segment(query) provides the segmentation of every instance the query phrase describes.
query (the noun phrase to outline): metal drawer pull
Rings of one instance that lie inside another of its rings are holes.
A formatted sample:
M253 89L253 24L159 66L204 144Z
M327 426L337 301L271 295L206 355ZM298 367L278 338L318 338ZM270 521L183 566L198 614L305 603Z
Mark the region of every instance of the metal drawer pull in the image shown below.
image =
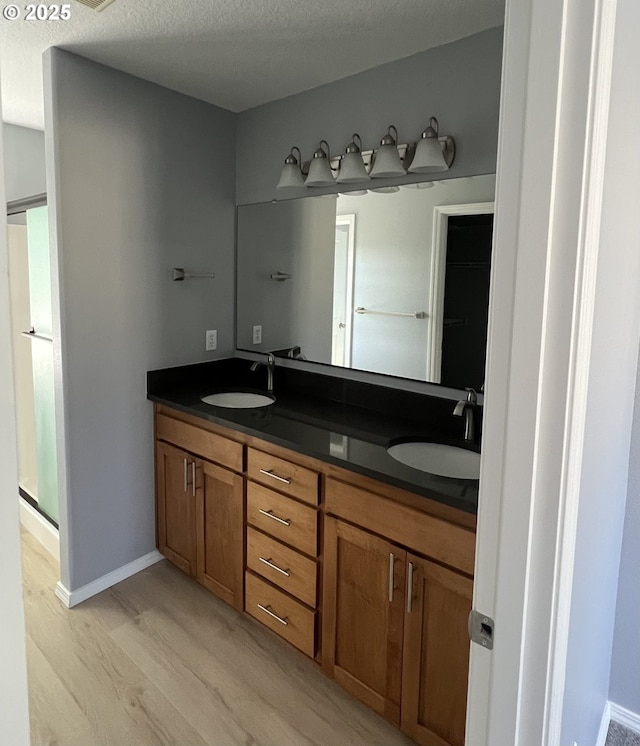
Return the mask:
M266 559L262 557L259 557L259 561L287 577L290 577L290 573L288 570L284 570L273 563L270 559Z
M196 497L196 465L195 461L193 462L192 463L192 496Z
M394 592L394 567L395 557L393 553L390 553L389 556L389 603L393 602Z
M260 473L264 475L268 476L280 482L290 485L292 481L291 478L282 477L276 474L271 470L259 469Z
M408 574L407 604L406 609L408 613L412 612L413 581L414 568L414 564L410 562L408 566L409 571Z
M187 465L187 460L188 459L184 458L184 491L186 494L188 486Z
M257 604L258 608L272 617L287 627L289 623L287 619L281 617L272 611L268 606L264 606L260 604Z
M281 524L289 527L292 523L288 520L283 519L273 514L272 510L266 511L259 508L259 513L276 521Z

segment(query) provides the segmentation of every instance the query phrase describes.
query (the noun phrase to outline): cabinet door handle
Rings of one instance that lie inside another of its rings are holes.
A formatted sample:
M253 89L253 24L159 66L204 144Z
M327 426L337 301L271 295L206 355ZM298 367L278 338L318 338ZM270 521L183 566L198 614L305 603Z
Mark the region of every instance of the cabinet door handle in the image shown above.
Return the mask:
M407 602L406 611L410 614L412 611L413 582L414 568L414 564L410 562L408 566L408 577L407 598Z
M283 519L275 515L271 510L267 511L259 509L259 513L274 520L281 524L286 526L290 526L291 524L290 520Z
M196 465L195 461L191 463L192 469L192 494L195 498L196 494Z
M394 592L394 569L395 557L393 553L389 553L389 582L388 589L389 603L393 602Z
M260 469L259 472L264 475L268 476L280 482L290 485L292 480L289 478L283 477L276 474L271 470Z
M184 458L184 491L186 494L188 487L188 481L187 468L188 468L187 464L187 460L188 459Z
M269 559L264 558L259 556L259 561L287 577L290 577L290 572L281 568L275 564Z
M256 604L258 608L287 627L289 623L287 619L281 617L272 611L269 606L264 606L260 604Z

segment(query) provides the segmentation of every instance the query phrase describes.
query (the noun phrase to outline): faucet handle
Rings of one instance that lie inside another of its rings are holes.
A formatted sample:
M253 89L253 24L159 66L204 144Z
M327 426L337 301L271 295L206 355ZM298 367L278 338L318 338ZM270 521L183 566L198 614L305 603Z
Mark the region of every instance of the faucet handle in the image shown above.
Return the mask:
M267 363L270 365L275 365L275 356L273 353L269 352L268 354L267 352Z
M465 389L468 393L467 394L467 402L471 403L472 404L477 404L477 393L474 388L470 387L466 387Z

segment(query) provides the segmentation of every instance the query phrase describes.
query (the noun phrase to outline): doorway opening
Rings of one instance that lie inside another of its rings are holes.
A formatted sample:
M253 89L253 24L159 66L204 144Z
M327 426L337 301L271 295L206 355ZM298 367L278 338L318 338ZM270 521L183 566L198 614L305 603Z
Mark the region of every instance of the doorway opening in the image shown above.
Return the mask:
M351 367L352 343L352 334L354 275L355 214L337 215L336 221L334 267L333 300L332 346L331 364L346 367Z

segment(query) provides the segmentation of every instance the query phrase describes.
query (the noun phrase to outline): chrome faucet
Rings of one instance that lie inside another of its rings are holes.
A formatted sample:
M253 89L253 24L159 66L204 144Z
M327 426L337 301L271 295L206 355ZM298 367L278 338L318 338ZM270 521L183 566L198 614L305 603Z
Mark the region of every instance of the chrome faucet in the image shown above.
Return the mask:
M267 353L266 362L260 361L255 361L251 366L250 370L255 371L264 366L267 370L267 391L269 394L273 394L273 376L275 365L275 356L271 353Z
M458 401L452 413L456 416L464 416L464 441L475 442L475 410L477 406L477 392L472 388L466 388L467 394L467 399Z

